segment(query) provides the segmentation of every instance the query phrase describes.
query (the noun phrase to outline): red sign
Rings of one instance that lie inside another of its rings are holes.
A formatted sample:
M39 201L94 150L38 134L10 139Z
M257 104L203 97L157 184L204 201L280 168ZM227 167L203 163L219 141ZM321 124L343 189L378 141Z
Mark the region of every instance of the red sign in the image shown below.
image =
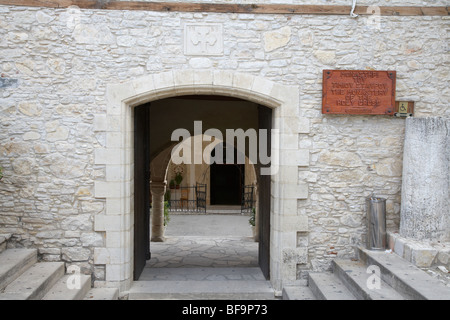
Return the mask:
M323 89L322 114L354 114L377 115L394 115L395 109L395 97L396 71L347 70L323 70Z

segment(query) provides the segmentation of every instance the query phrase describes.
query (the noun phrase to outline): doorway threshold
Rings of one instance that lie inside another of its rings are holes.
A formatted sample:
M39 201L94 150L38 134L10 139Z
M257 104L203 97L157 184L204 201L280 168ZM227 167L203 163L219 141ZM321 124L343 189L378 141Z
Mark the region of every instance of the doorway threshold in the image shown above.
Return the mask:
M259 267L247 268L201 268L148 268L148 272L144 272L138 282L134 281L130 290L129 295L129 300L170 300L174 299L181 300L194 300L198 299L207 300L238 300L242 299L249 300L271 300L275 299L275 292L271 285L270 281L267 281Z

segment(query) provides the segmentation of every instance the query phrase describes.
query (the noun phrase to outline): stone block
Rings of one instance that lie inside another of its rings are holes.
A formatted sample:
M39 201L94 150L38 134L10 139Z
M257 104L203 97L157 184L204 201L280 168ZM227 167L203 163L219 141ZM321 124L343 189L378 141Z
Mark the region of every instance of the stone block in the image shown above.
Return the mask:
M305 117L299 117L297 120L298 133L302 133L305 134L310 133L310 119Z
M213 85L216 87L232 87L233 83L233 73L221 70L215 70L213 73Z
M273 82L271 81L269 81L261 77L255 77L253 82L251 90L258 93L266 95L270 92L271 92L273 86Z
M79 247L71 247L67 248L63 248L61 249L62 259L66 261L72 262L87 261L89 260L91 254L91 250L87 248Z
M280 146L282 149L289 150L287 149L297 150L298 148L298 134L292 133L284 133L280 134Z
M298 167L296 166L281 166L279 170L279 175L278 177L280 182L291 184L297 184L298 182Z
M153 82L155 86L155 90L168 89L170 89L174 87L174 80L173 71L168 71L170 72L166 72L153 74Z
M136 95L136 92L132 83L133 82L126 82L128 83L112 84L107 85L106 93L106 97L108 105L107 111L107 115L122 115L122 104L121 106L122 101L126 99Z
M195 86L203 86L212 87L213 79L213 75L212 71L208 70L198 70L194 72L194 89L197 93L197 88L196 90Z
M247 74L240 73L236 73L233 78L233 82L232 86L240 89L249 90L252 88L254 80L254 76Z
M435 261L439 264L445 265L448 268L450 268L450 249L443 249L439 251L437 255L437 261Z
M405 240L398 237L395 240L394 247L393 251L398 255L401 257L404 257L405 253Z
M176 88L182 87L178 90L183 90L184 87L192 87L194 84L194 76L195 72L192 70L177 70L174 74L174 84Z
M106 264L105 269L106 267L105 272L106 272L105 279L107 281L119 281L123 280L123 276L122 275L124 267L122 264Z
M106 131L107 129L107 120L106 114L97 114L95 115L94 116L94 130L95 132L102 131Z
M132 81L132 85L134 89L136 95L139 95L151 92L151 91L155 90L155 87L153 75L149 75L141 77L140 77Z
M282 232L305 232L309 231L308 222L308 218L306 215L302 215L290 216L283 215L282 220Z
M308 190L309 186L308 183L301 182L296 185L294 184L290 184L280 183L281 188L281 192L280 197L283 199L307 199L308 197Z
M289 42L291 37L291 29L288 25L277 30L265 32L263 35L264 47L265 52L270 52L282 47L286 46Z
M282 260L283 264L294 264L295 266L298 264L306 264L308 260L308 255L307 248L284 248L282 251Z
M106 242L105 240L106 247L111 248L118 248L122 246L123 245L122 242L121 233L118 231L108 231L106 234Z
M415 243L405 243L405 249L404 258L412 263L418 267L428 267L432 266L439 251L434 248L419 244Z
M122 259L121 258L121 249L119 248L95 248L94 251L94 263L97 264L120 264Z
M280 150L280 164L283 166L309 166L310 160L310 153L309 149L298 149L294 150Z
M124 141L123 134L120 132L106 132L106 147L109 148L120 148L124 147Z
M281 214L286 215L295 215L297 212L297 199L284 199L281 203Z
M122 192L121 188L122 184L119 182L114 182L96 181L94 185L94 193L96 198L103 198L110 197L117 198L121 196Z

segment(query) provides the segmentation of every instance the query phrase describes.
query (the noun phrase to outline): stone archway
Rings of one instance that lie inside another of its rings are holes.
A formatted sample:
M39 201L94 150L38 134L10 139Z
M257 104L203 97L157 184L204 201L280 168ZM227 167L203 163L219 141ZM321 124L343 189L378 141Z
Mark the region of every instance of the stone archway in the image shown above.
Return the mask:
M106 114L95 115L94 131L104 132L106 136L106 146L95 150L95 165L105 165L107 178L95 181L95 197L106 201L106 213L94 216L94 230L106 234L106 246L94 248L94 265L105 265L105 285L118 287L122 290L130 289L133 277L133 163L133 131L134 107L155 100L182 95L193 95L210 94L236 97L254 102L273 109L273 128L280 132L276 139L272 138L272 162L274 171L271 177L272 190L271 229L271 245L270 250L271 282L276 290L281 290L284 283L296 280L297 266L300 260L307 259L307 248L297 246L297 232L308 232L308 217L297 214L297 199L306 199L308 194L308 184L298 181L298 166L309 166L309 154L298 149L298 133L306 131L305 126L300 127L299 123L305 124L307 119L299 117L299 91L297 87L285 86L257 76L226 71L174 70L167 72L150 75L122 83L108 85L106 95Z

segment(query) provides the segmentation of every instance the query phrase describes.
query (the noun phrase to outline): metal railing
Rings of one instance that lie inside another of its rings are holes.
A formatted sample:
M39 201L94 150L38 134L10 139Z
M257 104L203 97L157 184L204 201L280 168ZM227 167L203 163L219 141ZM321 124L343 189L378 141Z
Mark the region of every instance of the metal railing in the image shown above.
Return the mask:
M194 186L185 186L173 189L168 190L167 200L169 204L169 211L192 212L206 212L206 195L207 185L198 183Z
M254 196L255 191L255 187L252 185L245 185L244 188L242 198L241 209L241 213L251 213L255 205L255 194Z

